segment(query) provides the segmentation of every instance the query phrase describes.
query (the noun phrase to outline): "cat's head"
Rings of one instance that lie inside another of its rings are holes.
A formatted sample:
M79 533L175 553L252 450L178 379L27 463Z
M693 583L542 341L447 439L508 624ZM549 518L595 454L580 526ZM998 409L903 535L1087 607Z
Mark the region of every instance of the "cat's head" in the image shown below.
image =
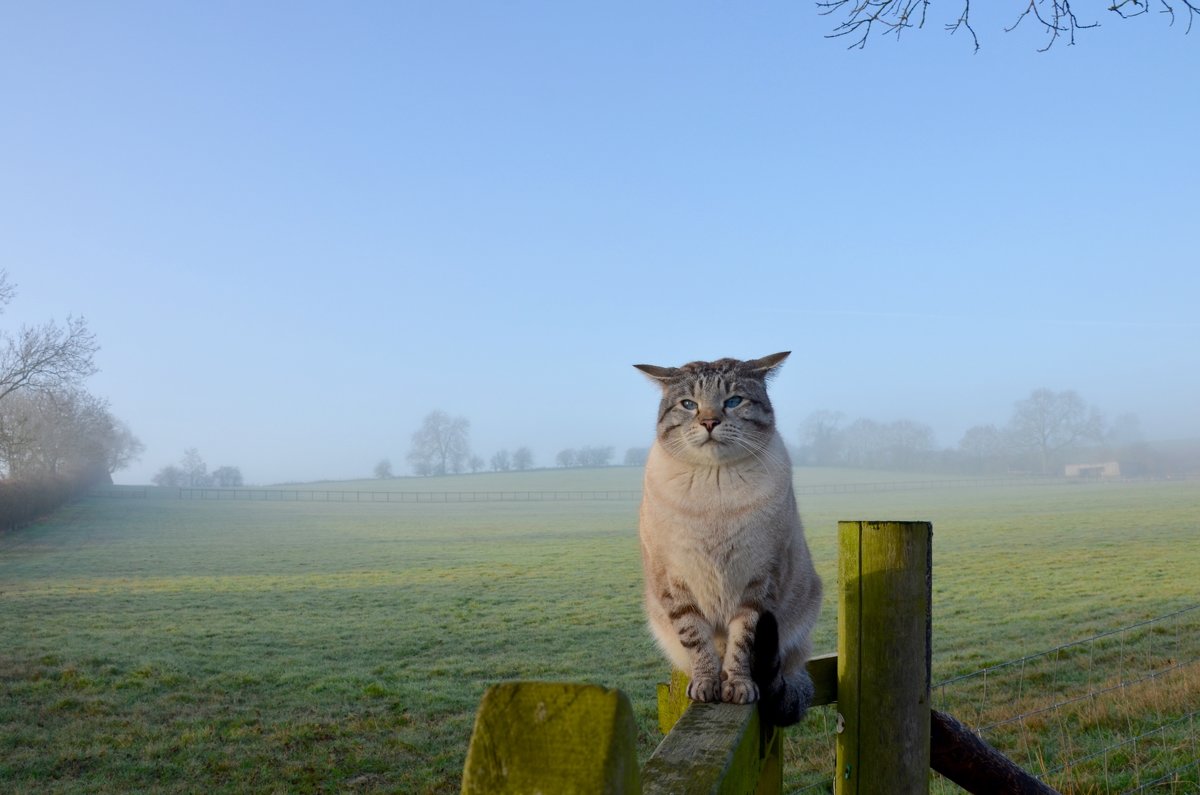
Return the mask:
M791 352L782 352L758 359L746 361L725 358L710 362L696 361L676 368L642 364L633 365L659 384L664 392L658 415L657 436L661 446L671 456L691 463L708 465L729 463L752 456L763 456L775 432L773 409L767 393L767 380Z

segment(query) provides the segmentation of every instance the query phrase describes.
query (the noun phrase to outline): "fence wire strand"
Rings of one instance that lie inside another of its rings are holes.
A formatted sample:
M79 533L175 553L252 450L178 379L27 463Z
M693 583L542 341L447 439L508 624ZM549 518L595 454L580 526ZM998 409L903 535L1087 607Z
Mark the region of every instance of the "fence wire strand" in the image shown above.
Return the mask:
M1195 667L1200 661L1200 608L1198 604L941 681L933 686L942 709L977 727L976 733L1040 778L1064 791L1130 793L1161 787L1168 792L1200 792L1200 782L1189 775L1200 763L1197 745L1198 704L1192 694L1196 687ZM1172 679L1184 685L1166 693L1153 683Z

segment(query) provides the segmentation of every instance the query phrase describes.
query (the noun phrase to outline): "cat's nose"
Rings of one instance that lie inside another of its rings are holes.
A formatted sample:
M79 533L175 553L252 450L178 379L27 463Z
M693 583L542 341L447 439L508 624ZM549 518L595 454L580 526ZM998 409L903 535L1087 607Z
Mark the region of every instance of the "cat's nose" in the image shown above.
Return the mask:
M716 426L720 424L720 420L716 418L702 418L698 420L702 426L706 428L709 433L712 433Z

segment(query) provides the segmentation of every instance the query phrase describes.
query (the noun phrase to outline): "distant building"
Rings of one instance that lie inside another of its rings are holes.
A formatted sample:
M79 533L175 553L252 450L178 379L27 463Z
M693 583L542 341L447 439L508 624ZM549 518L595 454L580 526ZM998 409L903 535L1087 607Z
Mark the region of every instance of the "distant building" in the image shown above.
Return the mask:
M1096 479L1119 478L1121 474L1120 462L1114 462L1083 464L1069 464L1065 466L1065 477L1070 478Z

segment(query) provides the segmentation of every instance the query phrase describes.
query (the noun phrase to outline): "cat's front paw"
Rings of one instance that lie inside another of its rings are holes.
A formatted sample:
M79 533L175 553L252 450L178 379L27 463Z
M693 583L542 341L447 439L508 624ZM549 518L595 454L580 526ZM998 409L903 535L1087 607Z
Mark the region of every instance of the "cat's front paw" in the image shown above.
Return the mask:
M757 701L759 696L759 691L757 686L751 678L746 676L735 676L726 678L721 689L721 700L726 703L741 704L748 704Z
M687 694L691 700L701 702L715 702L721 700L721 686L716 677L695 677L688 683Z

